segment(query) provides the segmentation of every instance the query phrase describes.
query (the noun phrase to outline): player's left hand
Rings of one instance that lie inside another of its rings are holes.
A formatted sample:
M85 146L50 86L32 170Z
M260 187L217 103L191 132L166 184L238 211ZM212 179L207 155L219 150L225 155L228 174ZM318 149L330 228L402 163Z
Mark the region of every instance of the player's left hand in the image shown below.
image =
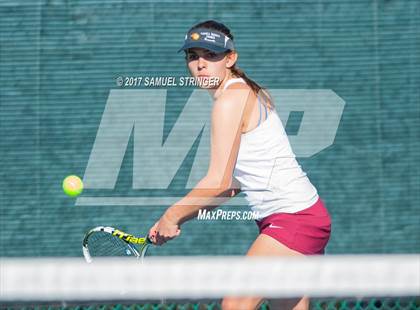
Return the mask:
M174 238L180 235L181 231L179 225L171 222L163 216L157 221L149 231L149 239L151 240L153 244L157 245L161 245Z

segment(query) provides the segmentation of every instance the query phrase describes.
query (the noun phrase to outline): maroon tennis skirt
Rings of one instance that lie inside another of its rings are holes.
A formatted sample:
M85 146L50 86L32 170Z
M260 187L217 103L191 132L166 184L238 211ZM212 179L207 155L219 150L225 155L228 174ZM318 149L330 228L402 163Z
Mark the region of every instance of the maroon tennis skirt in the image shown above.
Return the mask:
M320 197L315 204L308 208L295 213L276 213L256 222L259 228L260 234L265 234L275 239L289 248L306 255L319 255L324 254L324 250L330 237L331 229L331 222L330 215Z

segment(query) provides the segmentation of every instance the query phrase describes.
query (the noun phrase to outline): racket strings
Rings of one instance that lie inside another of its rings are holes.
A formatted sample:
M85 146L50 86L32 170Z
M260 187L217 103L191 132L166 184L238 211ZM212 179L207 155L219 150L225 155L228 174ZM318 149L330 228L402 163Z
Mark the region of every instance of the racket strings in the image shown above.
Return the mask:
M127 243L121 239L110 234L105 232L97 232L92 234L89 238L88 245L89 252L91 256L97 256L95 257L104 256L135 256L137 255L133 249L132 246Z

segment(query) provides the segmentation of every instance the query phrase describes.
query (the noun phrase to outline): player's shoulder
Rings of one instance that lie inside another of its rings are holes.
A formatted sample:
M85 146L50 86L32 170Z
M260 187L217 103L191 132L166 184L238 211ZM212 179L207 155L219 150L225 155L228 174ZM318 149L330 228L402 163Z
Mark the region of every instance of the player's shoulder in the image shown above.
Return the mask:
M230 94L235 93L239 91L251 91L251 87L243 80L241 81L239 80L232 83L225 88L222 93L222 96L226 96Z
M226 106L233 105L240 106L245 103L250 94L252 94L252 90L246 83L242 82L237 82L230 84L227 88L222 91L220 95L217 99L214 104L218 106L221 105Z

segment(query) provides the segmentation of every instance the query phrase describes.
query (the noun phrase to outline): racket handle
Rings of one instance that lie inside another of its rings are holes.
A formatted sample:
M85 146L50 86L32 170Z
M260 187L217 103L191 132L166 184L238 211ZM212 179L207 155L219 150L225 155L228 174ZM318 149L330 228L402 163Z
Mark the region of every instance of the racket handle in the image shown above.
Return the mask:
M149 244L153 244L153 243L150 238L148 234L146 237L146 243Z

